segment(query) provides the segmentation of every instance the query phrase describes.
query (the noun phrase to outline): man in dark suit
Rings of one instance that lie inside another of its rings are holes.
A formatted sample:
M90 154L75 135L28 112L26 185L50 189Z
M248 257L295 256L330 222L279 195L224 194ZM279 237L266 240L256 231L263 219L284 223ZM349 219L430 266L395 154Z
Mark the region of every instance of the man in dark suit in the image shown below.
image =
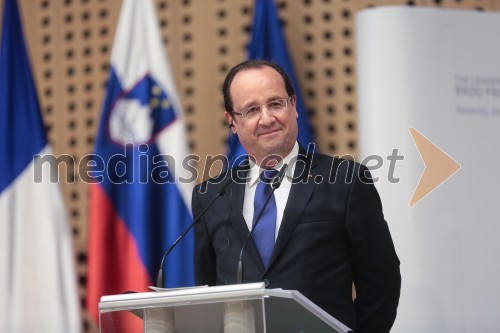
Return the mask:
M235 182L225 195L218 200L195 227L195 278L197 284L219 285L236 283L240 251L251 229L255 228L243 254L243 282L264 281L267 287L297 290L333 316L357 332L389 332L395 319L401 284L399 262L388 228L383 216L381 202L368 170L360 164L319 154L307 153L297 142L297 126L296 97L286 73L276 64L260 60L250 60L234 67L227 76L223 88L227 120L250 156L245 162L222 175L199 185L194 189L192 203L193 215L197 216L217 194L225 177L233 177ZM279 169L287 163L288 169L280 187L271 195L268 205L263 209L260 198L269 186L259 179L262 170ZM352 299L352 283L356 287L356 300ZM261 219L255 224L256 216L264 209Z

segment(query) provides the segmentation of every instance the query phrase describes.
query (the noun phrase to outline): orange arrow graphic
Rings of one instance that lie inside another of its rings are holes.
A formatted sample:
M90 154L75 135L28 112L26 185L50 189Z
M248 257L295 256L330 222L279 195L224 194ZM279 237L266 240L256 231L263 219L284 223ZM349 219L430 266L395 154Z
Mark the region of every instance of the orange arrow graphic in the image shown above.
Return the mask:
M410 127L409 130L425 166L425 168L409 203L410 207L412 207L434 190L454 174L461 168L461 165L414 128Z

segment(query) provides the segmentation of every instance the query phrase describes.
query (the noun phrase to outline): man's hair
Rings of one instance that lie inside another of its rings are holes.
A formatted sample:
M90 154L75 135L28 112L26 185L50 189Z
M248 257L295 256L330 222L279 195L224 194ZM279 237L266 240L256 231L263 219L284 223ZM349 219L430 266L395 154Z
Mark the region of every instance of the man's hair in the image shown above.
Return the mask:
M291 81L288 76L284 69L277 64L266 60L258 59L254 59L245 61L233 67L228 73L225 79L222 90L223 94L225 110L232 115L234 110L230 94L230 88L233 80L237 73L247 70L252 69L259 69L267 66L275 70L280 74L283 79L288 96L291 96L295 94Z

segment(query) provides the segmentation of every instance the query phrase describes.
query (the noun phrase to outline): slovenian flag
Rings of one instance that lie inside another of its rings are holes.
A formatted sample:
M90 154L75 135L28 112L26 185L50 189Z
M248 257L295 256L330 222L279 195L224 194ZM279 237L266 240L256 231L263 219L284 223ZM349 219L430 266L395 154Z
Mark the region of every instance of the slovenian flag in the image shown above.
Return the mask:
M262 59L271 61L276 63L282 67L288 75L294 88L297 99L298 125L298 141L303 147L307 148L310 143L314 143L313 132L308 119L308 115L303 101L301 91L297 81L292 61L289 55L286 41L283 34L279 17L274 1L266 0L256 0L255 3L253 21L251 31L251 37L247 52L247 59ZM231 132L229 140L229 162L242 160L237 158L247 154L239 141L238 136Z
M97 307L101 296L131 291L146 291L148 286L155 285L156 277L163 253L192 221L190 209L191 194L196 176L193 167L186 164L188 153L183 115L165 50L163 46L155 10L151 0L123 0L111 57L110 72L95 149L95 156L89 164L93 182L90 186L90 214L87 307L94 320L98 321ZM172 287L193 285L193 234L188 234L168 258L165 264L165 286ZM123 331L118 327L113 327L114 331ZM129 325L126 331L135 331Z
M47 140L24 40L18 6L16 0L4 0L0 54L0 322L0 332L80 332L81 327L71 235L59 184L52 179L50 161L53 156L51 147Z

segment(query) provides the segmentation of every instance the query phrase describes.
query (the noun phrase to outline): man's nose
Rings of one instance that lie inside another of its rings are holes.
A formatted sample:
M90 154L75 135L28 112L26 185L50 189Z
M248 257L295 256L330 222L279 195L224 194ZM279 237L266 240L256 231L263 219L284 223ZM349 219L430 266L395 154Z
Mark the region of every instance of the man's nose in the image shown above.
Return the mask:
M273 113L269 111L265 105L261 107L260 120L261 123L264 124L269 124L273 122L274 122L275 119Z

